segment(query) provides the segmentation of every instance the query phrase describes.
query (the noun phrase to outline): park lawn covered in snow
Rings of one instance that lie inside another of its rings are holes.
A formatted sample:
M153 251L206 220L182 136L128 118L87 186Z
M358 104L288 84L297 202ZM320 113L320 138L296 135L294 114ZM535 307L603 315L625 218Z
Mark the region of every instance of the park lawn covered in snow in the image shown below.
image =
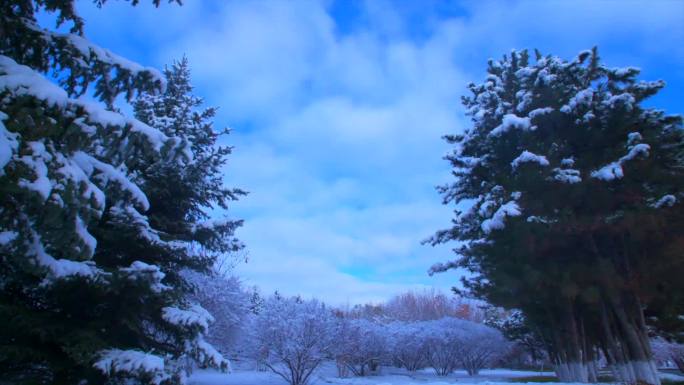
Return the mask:
M384 367L381 375L361 377L338 378L334 364L328 363L321 368L314 376L311 385L337 384L346 385L438 385L476 383L483 385L487 384L510 383L511 379L522 377L545 376L553 376L553 372L540 372L508 370L504 369L482 370L479 376L468 376L465 371L458 371L446 377L438 377L431 368L411 373L399 368L389 367ZM242 369L238 366L232 373L222 373L212 370L197 370L190 378L190 385L287 385L286 381L275 374L270 372L262 372L246 369Z
M328 384L351 385L430 385L467 384L490 385L509 384L517 378L543 377L554 376L554 372L540 372L504 369L482 370L478 376L468 376L465 371L460 370L446 377L435 376L433 369L428 369L411 373L399 368L389 367L384 367L381 375L374 376L341 378L337 377L335 365L330 362L321 368L314 376L309 385L324 385ZM213 370L197 370L190 378L189 385L287 385L286 381L275 374L270 372L260 372L245 368L240 368L239 364L232 373L223 373ZM661 372L661 378L673 381L684 381L684 377L673 373L667 373ZM539 385L539 382L515 382L519 384Z

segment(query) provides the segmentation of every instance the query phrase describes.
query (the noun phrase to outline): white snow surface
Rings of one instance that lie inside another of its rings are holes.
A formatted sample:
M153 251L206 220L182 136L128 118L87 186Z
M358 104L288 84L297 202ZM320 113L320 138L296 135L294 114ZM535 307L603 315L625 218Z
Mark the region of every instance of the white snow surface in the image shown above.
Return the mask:
M549 162L545 156L535 154L529 151L525 150L516 158L511 162L511 165L514 170L522 163L536 163L542 166L548 166Z
M433 369L427 369L411 373L403 369L391 367L382 367L380 375L361 377L338 378L334 364L326 362L313 376L310 385L325 385L329 384L352 385L421 385L474 384L489 385L510 384L509 379L518 377L539 376L553 376L553 372L544 372L518 371L502 369L482 370L478 376L469 376L463 371L457 371L446 377L435 376ZM228 374L212 370L200 370L193 373L188 380L189 385L288 385L283 379L270 372L256 372L248 364L243 364L244 368L239 368Z
M391 367L383 367L379 376L338 378L334 363L327 362L315 373L309 385L326 385L330 384L351 385L447 385L454 384L467 385L471 384L486 385L511 385L510 380L522 377L547 376L555 376L554 372L540 372L504 369L494 369L482 370L479 375L469 376L463 371L459 370L445 377L437 377L431 369L426 369L412 373L402 369ZM251 363L241 362L232 373L224 373L214 370L197 370L189 378L188 385L287 385L285 380L273 373L255 371ZM684 380L684 376L662 372L660 374L661 379L669 379L679 381ZM526 383L516 383L520 385L539 385L537 381ZM580 383L556 383L574 385Z

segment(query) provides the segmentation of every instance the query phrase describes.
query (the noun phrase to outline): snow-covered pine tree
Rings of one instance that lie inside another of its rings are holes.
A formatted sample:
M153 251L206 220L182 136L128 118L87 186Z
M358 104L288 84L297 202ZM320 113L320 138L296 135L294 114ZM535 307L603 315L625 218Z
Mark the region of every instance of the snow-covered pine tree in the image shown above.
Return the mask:
M453 228L438 232L431 240L433 244L459 240L458 260L434 265L432 273L462 266L475 274L463 281L467 289L496 305L521 309L528 320L538 326L550 349L560 380L585 382L597 379L594 362L599 350L603 353L621 382L659 384L648 340L643 311L655 298L665 299L668 288L676 287L673 277L682 276L681 247L683 236L684 144L680 116L667 116L663 111L641 106L641 102L661 89L665 82L637 81L638 68L609 68L600 64L596 49L582 52L575 60L567 61L535 52L537 60L532 64L527 51L514 52L498 61L490 60L486 82L468 86L473 95L462 98L474 125L464 133L445 137L456 148L448 157L457 181L439 189L446 203L458 203Z
M161 266L168 279L178 282L178 286L185 287L195 292L193 296L224 316L217 326L222 328L222 333L228 333L242 317L241 313L245 311L238 283L225 277L225 272L215 268L220 264L230 264L232 256L244 246L234 236L235 231L243 222L225 217L220 219L212 218L210 210L216 208L226 210L230 202L245 194L242 190L226 188L223 183L223 168L231 151L231 147L217 146L217 140L220 134L228 134L227 130L215 132L212 120L215 115L216 108L202 109L203 100L193 95L187 58L184 58L164 71L167 83L165 91L161 94L143 93L134 103L135 117L171 137L177 138L187 146L181 168L174 159L142 165L136 174L140 184L150 200L150 209L147 213L150 222L164 243L173 246L160 251L156 260L146 262ZM114 239L106 253L114 254L127 246L118 239ZM213 342L220 342L224 349L230 342L229 336L219 337L215 334ZM209 292L213 290L228 290L232 292Z
M87 41L83 35L84 21L76 14L74 1L15 0L0 4L0 221L0 320L0 370L5 380L39 384L132 383L168 384L183 382L185 360L197 359L212 365L225 365L225 361L201 338L212 318L203 308L186 303L186 288L176 272L186 266L203 269L212 261L210 255L189 264L191 238L178 243L178 233L165 234L171 225L155 223L147 211L152 209L142 174L151 165L175 163L179 169L194 161L192 144L187 138L168 135L137 120L123 116L114 110L114 101L119 94L130 100L139 92L158 92L164 88L164 77L153 69L142 67ZM56 14L58 24L71 28L69 33L56 32L38 25L35 14L41 11ZM76 97L92 93L96 102ZM207 243L219 241L209 234Z

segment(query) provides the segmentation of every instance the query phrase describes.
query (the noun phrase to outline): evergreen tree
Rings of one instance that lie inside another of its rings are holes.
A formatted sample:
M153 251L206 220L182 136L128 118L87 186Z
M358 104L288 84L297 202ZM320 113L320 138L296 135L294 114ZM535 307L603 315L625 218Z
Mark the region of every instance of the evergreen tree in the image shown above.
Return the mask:
M166 188L188 189L191 182L200 179L200 188L216 187L218 173L228 149L209 150L215 139L204 114L198 122L178 121L176 131L154 128L138 120L126 117L115 111L114 100L122 93L128 101L140 92L156 93L164 89L165 79L157 71L140 66L88 42L83 35L83 20L76 14L74 1L15 0L0 4L0 276L0 371L7 380L36 384L113 383L182 383L187 361L198 360L208 365L225 366L226 362L202 337L212 319L208 312L187 300L189 286L178 273L183 267L207 272L217 254L240 247L231 234L238 222L205 223L207 206L224 204L239 192L225 189L169 193ZM56 13L58 25L71 25L70 33L60 33L39 27L34 14L40 11ZM173 168L173 177L178 185L164 186L162 173ZM92 91L97 103L76 98ZM208 178L188 175L208 171ZM196 160L206 161L207 166L198 166Z
M668 292L679 285L675 277L684 273L681 254L684 174L681 117L666 115L663 111L644 107L640 103L663 87L665 82L637 81L638 68L611 68L601 65L596 49L582 52L575 60L567 61L537 53L533 64L527 51L513 52L499 61L489 61L487 80L482 84L468 86L473 95L462 98L474 125L463 134L445 137L456 148L448 157L458 181L440 188L445 203L459 203L453 227L435 234L432 244L459 240L458 260L433 266L432 273L463 266L475 275L464 279L465 288L496 305L521 309L528 320L540 329L561 380L596 381L595 360L599 351L603 353L620 381L659 384L648 340L643 308L660 300L667 301Z
M150 209L147 213L150 223L157 232L155 240L143 239L136 243L154 252L147 255L158 255L153 259L146 257L145 262L160 266L168 279L172 279L182 291L178 294L188 293L214 310L223 312L226 319L220 320L218 326L228 329L238 321L227 317L241 317L242 307L240 293L210 293L211 288L220 290L234 287L239 291L237 283L233 285L214 267L223 264L244 246L234 236L235 229L243 223L227 218L213 219L210 211L215 208L226 210L229 202L246 193L241 190L228 188L223 185L223 169L232 148L216 146L220 134L228 134L227 129L217 133L213 128L214 108L200 109L203 103L202 99L193 95L187 59L183 59L164 71L167 82L166 91L161 94L142 94L134 103L135 118L177 139L184 145L181 168L177 160L169 159L151 164L142 164L137 175L143 190L150 198ZM114 239L102 253L110 256L121 252L135 255L121 239ZM229 339L212 338L225 347ZM185 308L197 305L186 301ZM198 337L192 334L181 339Z

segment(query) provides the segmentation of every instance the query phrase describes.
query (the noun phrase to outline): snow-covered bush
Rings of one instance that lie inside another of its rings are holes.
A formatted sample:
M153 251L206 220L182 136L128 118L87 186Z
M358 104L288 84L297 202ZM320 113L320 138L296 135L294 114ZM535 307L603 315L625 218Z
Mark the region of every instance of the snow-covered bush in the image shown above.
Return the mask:
M407 322L397 321L387 325L388 329L389 344L392 360L395 365L406 369L409 371L416 371L425 368L428 364L427 356L428 352L428 345L426 340L424 331L425 323L421 322Z
M439 320L424 322L423 333L427 349L427 361L438 375L446 376L458 368L463 368L471 375L476 375L481 369L493 364L508 350L509 344L499 331L487 326L469 321L453 318L444 318Z
M254 318L252 325L252 331L253 345L251 351L254 358L292 385L305 385L319 366L330 354L333 341L331 331L334 325L334 318L330 310L322 303L316 300L305 301L300 298L283 298L279 296L274 296L265 301L262 309Z
M380 365L388 356L389 351L387 337L387 326L364 319L353 319L339 318L336 323L334 335L335 344L332 352L337 362L340 369L346 368L353 374L357 376L362 376L378 373ZM342 371L338 374L342 375Z
M214 274L204 274L187 270L182 274L194 287L194 299L214 316L215 321L209 328L207 340L213 344L224 353L233 352L238 335L243 329L243 325L246 316L249 311L249 294L244 291L238 278L233 276L225 276L218 273Z
M462 350L462 321L451 318L443 318L443 319L424 322L423 337L426 347L426 358L429 366L433 368L438 376L443 376L448 375L458 368L459 360Z
M684 373L684 344L667 341L661 338L651 340L654 357L658 364L663 367L670 367L674 366Z
M494 365L508 350L510 345L501 332L495 329L481 324L469 323L468 327L464 328L461 340L462 351L459 360L461 367L467 371L469 375L477 375L481 369Z

